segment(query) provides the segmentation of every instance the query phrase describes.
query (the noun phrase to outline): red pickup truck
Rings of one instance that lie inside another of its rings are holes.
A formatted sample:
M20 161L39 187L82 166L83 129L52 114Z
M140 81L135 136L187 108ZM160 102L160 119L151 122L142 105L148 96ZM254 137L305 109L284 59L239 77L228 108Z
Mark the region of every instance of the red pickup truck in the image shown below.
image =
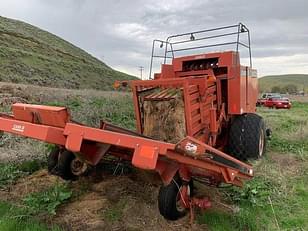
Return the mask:
M275 97L270 98L266 99L264 103L262 104L266 107L280 109L290 109L291 107L291 103L289 99L287 98Z

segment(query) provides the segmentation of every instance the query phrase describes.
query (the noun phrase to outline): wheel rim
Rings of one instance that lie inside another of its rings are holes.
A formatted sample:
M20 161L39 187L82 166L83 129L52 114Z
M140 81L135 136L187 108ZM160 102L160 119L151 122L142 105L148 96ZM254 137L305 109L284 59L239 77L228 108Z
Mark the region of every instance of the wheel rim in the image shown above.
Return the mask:
M190 187L189 185L185 185L180 187L178 193L177 192L176 203L176 209L180 212L182 212L186 210L185 204L186 202L184 204L183 198L186 201L185 199L190 197ZM183 192L186 192L186 195L183 195ZM185 189L186 187L186 191Z
M259 145L259 157L262 157L264 150L264 132L262 128L260 132Z
M71 171L75 176L79 176L84 173L87 169L87 164L84 162L83 162L77 158L73 159L70 165Z

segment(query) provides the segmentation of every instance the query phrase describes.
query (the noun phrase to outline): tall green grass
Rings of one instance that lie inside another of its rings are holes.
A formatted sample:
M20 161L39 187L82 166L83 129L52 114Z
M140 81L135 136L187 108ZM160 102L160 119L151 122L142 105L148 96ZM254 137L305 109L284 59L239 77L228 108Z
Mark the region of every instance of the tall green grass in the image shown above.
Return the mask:
M49 228L45 225L37 221L30 217L24 215L24 211L23 209L10 204L6 202L1 202L0 200L0 230L3 231L58 231L62 230L58 227L53 227Z
M255 173L255 177L250 181L245 184L243 188L235 188L225 189L220 191L225 201L237 207L237 212L224 211L212 209L201 214L198 219L199 223L206 223L210 230L245 230L249 231L266 230L308 230L308 123L308 103L300 103L294 102L292 110L280 110L264 108L258 108L258 112L265 120L268 127L272 129L273 135L267 146L267 156L260 161L254 163Z

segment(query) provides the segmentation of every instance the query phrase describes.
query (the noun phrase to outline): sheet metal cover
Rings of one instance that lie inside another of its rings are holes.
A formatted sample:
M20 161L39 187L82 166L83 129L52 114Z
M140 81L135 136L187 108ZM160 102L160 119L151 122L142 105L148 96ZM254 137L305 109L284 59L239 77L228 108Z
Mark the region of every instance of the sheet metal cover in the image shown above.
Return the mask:
M64 107L47 106L41 105L24 104L20 103L15 103L12 107L13 114L15 119L19 120L38 124L42 124L57 127L65 127L66 123L69 121L70 117L68 110Z

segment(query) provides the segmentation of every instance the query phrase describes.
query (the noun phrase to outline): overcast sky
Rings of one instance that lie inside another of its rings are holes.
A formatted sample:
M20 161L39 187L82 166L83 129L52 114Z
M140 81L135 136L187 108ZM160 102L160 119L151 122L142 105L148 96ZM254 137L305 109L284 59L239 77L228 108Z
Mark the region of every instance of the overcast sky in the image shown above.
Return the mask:
M308 74L308 0L302 0L223 0L133 0L48 0L0 0L0 15L25 21L55 34L80 47L103 61L108 65L118 70L139 76L138 66L144 66L146 73L149 68L152 39L156 38L165 39L167 35L232 24L242 22L247 25L251 32L252 42L253 66L258 69L259 76L273 74L304 73Z

